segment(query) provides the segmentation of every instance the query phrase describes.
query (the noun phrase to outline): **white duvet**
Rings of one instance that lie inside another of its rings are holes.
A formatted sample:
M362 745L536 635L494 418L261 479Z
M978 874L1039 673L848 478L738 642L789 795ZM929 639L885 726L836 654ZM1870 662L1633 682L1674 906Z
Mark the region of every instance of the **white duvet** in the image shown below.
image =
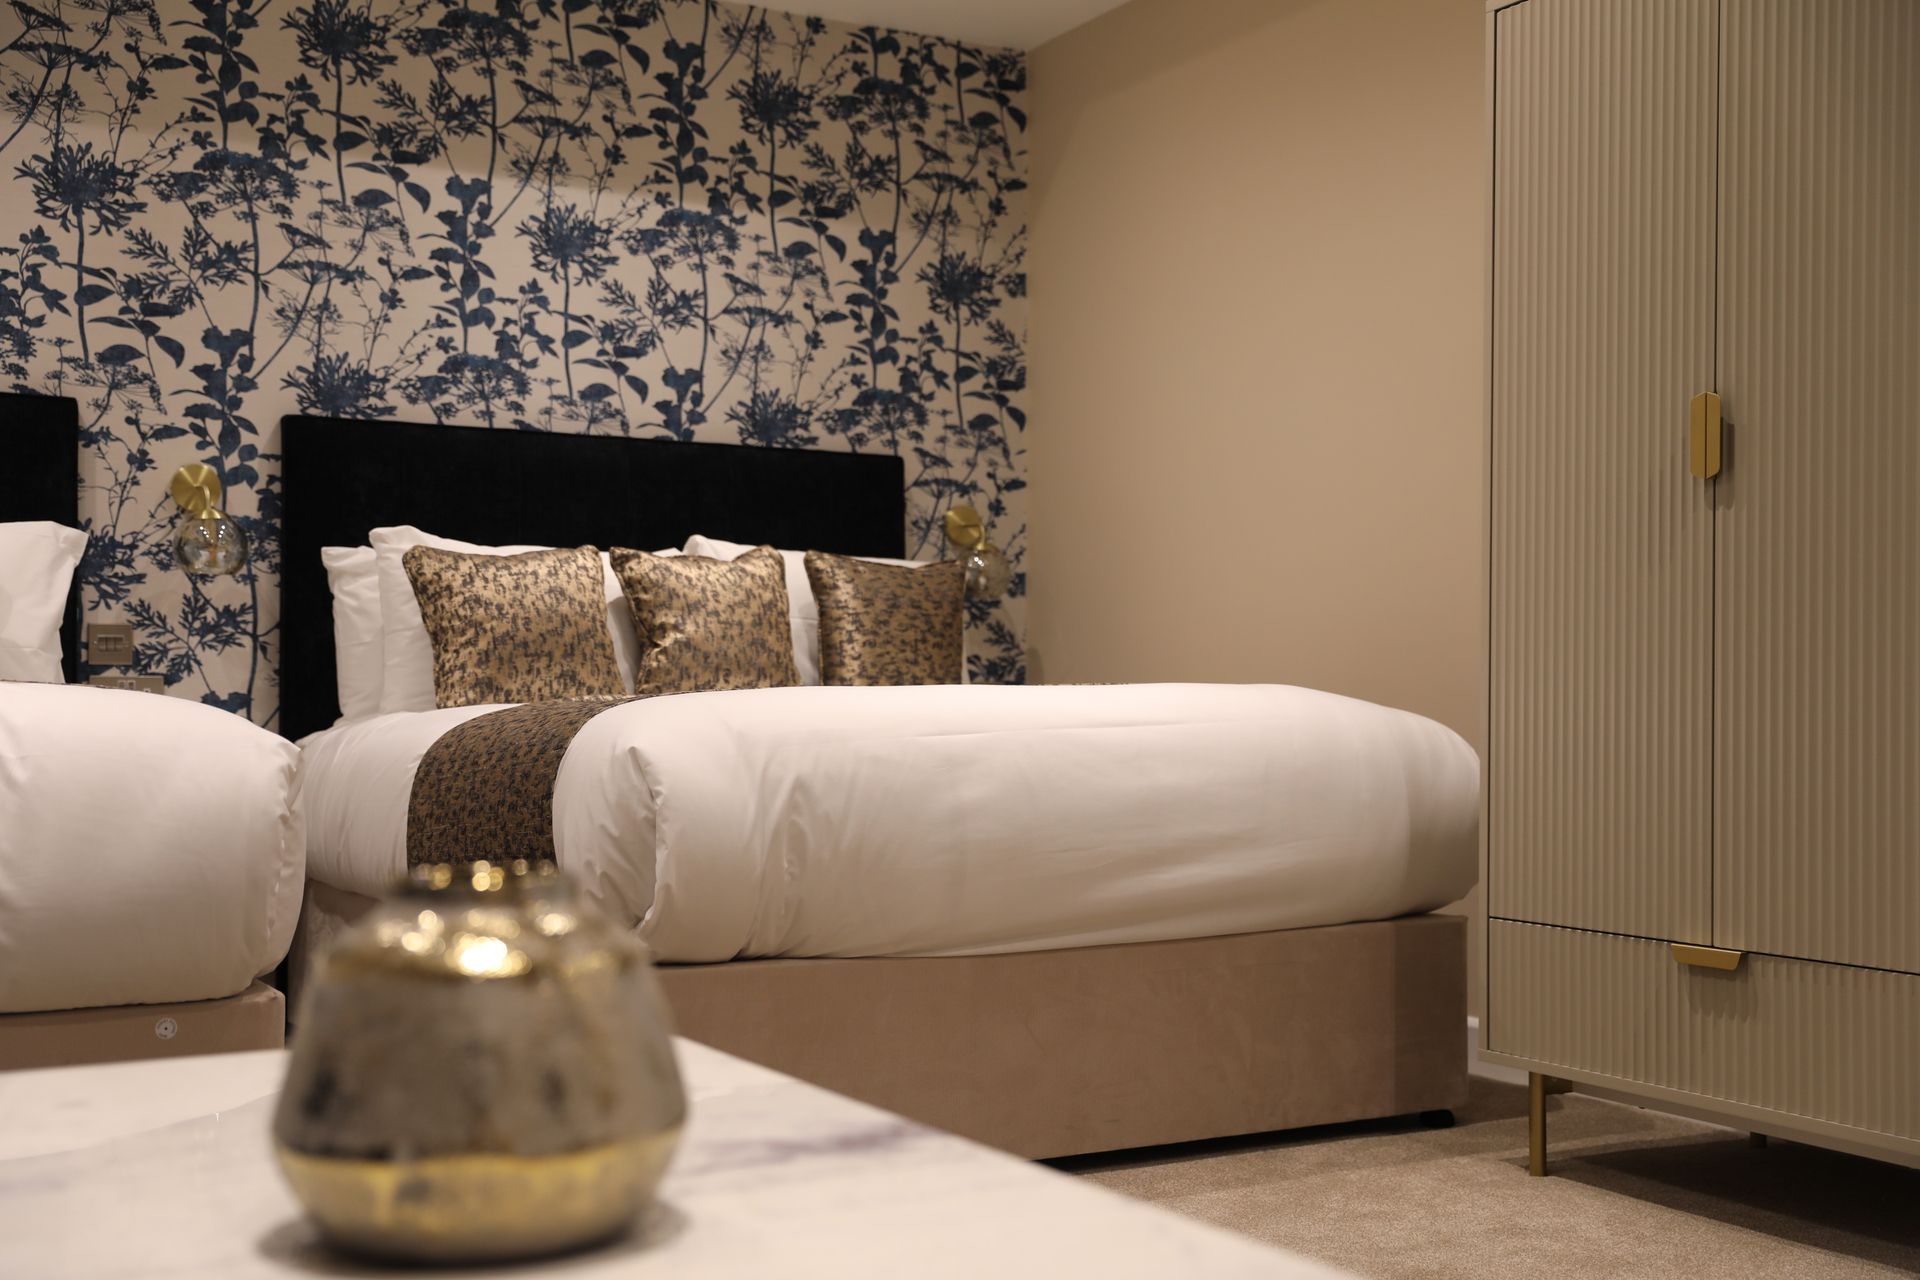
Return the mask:
M284 957L299 915L306 835L300 806L301 758L293 743L220 709L176 698L86 687L0 682L0 1012L213 999L235 994Z
M797 688L677 695L624 704L594 717L571 743L555 787L556 854L619 920L638 927L659 960L984 953L1203 936L1379 919L1439 907L1463 895L1475 881L1478 761L1462 738L1427 718L1327 693L1284 686L1141 685L1023 687ZM493 707L386 714L340 725L305 739L311 876L336 888L376 895L404 872L407 799L420 757L442 732Z

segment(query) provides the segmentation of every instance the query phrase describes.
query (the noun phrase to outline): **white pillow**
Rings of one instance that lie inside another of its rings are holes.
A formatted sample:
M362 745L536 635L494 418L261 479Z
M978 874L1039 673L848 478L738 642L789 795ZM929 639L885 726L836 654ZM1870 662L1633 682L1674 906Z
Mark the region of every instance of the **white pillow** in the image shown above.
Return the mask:
M796 669L802 685L821 685L818 606L804 564L804 550L779 550L784 562ZM752 545L740 544L696 534L683 547L685 554L730 561L754 549ZM854 557L868 562L904 566L922 566L928 561L871 557Z
M535 545L490 546L437 537L409 525L371 530L370 542L375 553L383 632L383 682L379 706L381 712L428 710L436 708L431 642L402 559L407 550L417 545L470 554L503 555L550 549ZM636 676L640 644L631 612L606 550L602 550L603 578L609 629L624 687L631 693ZM678 555L677 549L655 554Z
M371 546L322 548L321 555L332 595L338 694L342 719L355 719L380 712L384 677L383 617L377 572L377 555Z
M89 540L85 532L48 521L0 523L0 679L58 684L64 681L60 627L65 616L73 576Z

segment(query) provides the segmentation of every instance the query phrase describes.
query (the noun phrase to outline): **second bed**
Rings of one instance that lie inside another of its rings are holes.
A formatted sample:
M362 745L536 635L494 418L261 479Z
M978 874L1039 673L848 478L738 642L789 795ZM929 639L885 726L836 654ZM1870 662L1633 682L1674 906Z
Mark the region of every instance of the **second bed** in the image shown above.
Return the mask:
M651 947L682 1032L798 1076L1023 1155L1053 1156L1440 1109L1464 1100L1465 920L1436 912L1473 882L1479 767L1470 747L1438 723L1350 698L1282 685L796 687L681 694L614 703L569 729L532 797L560 865ZM286 422L283 721L304 745L311 881L292 963L295 994L310 958L406 869L411 811L449 782L440 745L469 735L496 706L396 711L338 720L320 547L363 544L375 528L408 525L486 544L673 546L691 534L865 556L899 555L904 513L896 458L309 420ZM409 482L428 467L461 477L458 490ZM502 742L508 786L526 786Z

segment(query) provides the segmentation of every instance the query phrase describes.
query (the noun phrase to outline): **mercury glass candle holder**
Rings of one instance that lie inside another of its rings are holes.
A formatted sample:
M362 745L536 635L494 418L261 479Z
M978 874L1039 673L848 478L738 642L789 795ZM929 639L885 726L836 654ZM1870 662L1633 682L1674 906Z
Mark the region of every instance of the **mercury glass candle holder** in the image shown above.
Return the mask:
M417 867L406 884L343 934L325 955L301 1000L290 1064L273 1126L276 1154L287 1179L327 1239L354 1252L425 1262L494 1261L545 1254L605 1240L628 1229L652 1196L677 1144L687 1109L665 1009L643 946L592 906L552 865L474 863Z

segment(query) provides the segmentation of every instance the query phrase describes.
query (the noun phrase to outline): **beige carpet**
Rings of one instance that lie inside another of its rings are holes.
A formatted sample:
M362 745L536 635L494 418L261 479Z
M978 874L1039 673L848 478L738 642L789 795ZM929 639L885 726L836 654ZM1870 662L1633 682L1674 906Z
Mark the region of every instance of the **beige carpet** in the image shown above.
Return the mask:
M1371 1277L1538 1277L1555 1280L1591 1277L1780 1278L1920 1275L1920 1172L1776 1140L1767 1148L1751 1148L1745 1135L1576 1095L1550 1098L1550 1178L1530 1179L1525 1172L1525 1089L1475 1079L1469 1104L1451 1130L1430 1130L1396 1121L1055 1162L1058 1166L1125 1193Z

